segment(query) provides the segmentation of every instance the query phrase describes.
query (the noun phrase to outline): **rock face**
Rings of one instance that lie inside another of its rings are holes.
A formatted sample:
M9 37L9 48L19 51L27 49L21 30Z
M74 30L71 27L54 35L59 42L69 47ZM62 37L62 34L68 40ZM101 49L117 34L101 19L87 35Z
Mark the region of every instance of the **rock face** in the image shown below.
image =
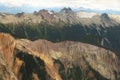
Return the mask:
M17 80L17 78L14 74L12 70L15 56L14 57L15 53L14 55L15 42L15 39L11 36L7 34L0 33L0 80Z
M119 80L120 78L120 61L119 57L116 56L116 53L111 52L113 51L108 50L98 47L92 45L79 42L70 41L66 41L57 43L53 43L49 41L45 40L41 40L31 41L24 39L15 39L11 36L8 34L0 33L0 80L90 80Z

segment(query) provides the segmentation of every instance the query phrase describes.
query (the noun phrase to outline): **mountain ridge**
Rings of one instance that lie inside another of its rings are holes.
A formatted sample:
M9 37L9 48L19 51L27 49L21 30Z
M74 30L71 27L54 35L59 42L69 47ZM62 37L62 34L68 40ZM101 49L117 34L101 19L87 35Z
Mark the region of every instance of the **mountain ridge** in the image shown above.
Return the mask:
M50 19L54 19L56 20L51 23L55 23L53 22L57 23L59 20L60 18L63 22L67 22L71 21L75 23L75 22L77 23L81 23L79 22L84 23L79 20L83 18L92 20L91 18L94 16L99 15L97 16L102 16L102 14L94 13L89 13L81 11L79 12L72 11L72 9L70 8L64 8L59 12L49 11L44 9L37 12L36 10L34 13L27 14L23 12L15 14L13 14L1 13L0 20L1 23L16 23L23 22L25 21L26 23L30 22L37 23L41 23L39 22L43 20L44 21L43 17L47 17L44 19L48 21L53 21ZM109 18L114 20L114 21L118 22L119 20L118 21L114 18L114 15L110 16L112 15L108 14ZM67 16L69 16L68 19L70 21L67 21ZM120 15L115 15L115 16L119 16ZM97 21L95 20L96 21L91 21L93 22ZM79 17L79 19L76 18ZM65 20L62 19L66 18L65 19ZM72 18L73 20L70 19ZM21 14L21 18L20 16ZM85 24L87 24L86 22ZM36 15L37 14L39 15Z
M3 69L7 76L3 75L5 74L0 74L0 79L5 80L25 80L23 79L30 80L40 80L38 79L47 80L66 80L73 79L71 80L86 79L108 80L107 79L113 80L117 79L119 80L120 76L119 74L120 70L119 66L120 62L119 58L116 55L116 53L110 51L105 49L88 44L83 43L74 41L66 41L57 43L53 43L49 41L41 39L35 41L31 41L26 39L16 39L11 36L11 35L3 33L0 33L0 60L0 65L6 68L8 68L4 70L4 68L0 68L1 72L0 73L3 73ZM39 71L46 71L46 73L43 73L39 74ZM76 72L82 72L82 73L77 74ZM10 55L12 56L5 55L6 53ZM5 62L6 65L5 66L3 62ZM20 71L22 67L23 71ZM74 71L74 74L71 73L73 73ZM41 75L43 74L44 76ZM50 76L45 76L48 75ZM30 63L29 61L30 59ZM34 67L33 65L34 63Z

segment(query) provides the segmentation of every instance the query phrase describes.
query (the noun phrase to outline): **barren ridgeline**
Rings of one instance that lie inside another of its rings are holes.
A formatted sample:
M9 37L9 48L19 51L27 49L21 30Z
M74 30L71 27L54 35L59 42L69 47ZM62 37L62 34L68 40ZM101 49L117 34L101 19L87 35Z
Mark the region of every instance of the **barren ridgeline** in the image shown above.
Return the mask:
M116 53L112 52L112 51L88 44L83 43L79 42L71 41L66 41L55 43L53 43L49 41L40 39L40 40L31 41L26 39L14 39L11 35L3 33L0 33L0 80L119 80L120 78L120 61L119 57L116 56Z

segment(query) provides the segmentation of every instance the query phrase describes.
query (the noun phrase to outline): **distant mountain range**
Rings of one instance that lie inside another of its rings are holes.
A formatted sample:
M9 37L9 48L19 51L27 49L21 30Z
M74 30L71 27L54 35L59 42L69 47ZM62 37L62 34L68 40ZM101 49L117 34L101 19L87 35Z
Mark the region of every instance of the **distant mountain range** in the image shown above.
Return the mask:
M80 11L78 10L74 11L70 8L62 8L64 9L60 9L62 10L58 12L54 11L51 11L43 9L39 11L34 11L34 13L25 13L23 12L14 14L6 13L1 12L0 15L0 22L3 23L13 23L24 22L29 23L27 22L38 23L41 21L47 20L48 21L52 23L52 22L54 23L58 23L60 21L72 23L81 23L86 25L92 23L97 23L102 24L101 20L103 17L107 18L108 21L110 19L113 25L114 24L118 24L115 22L120 22L120 15L111 14L103 13L102 14L90 11L87 12L82 10ZM104 22L103 20L102 21ZM109 26L109 23L108 24Z
M44 8L40 7L42 8L37 7L25 6L24 5L21 7L8 7L4 5L0 5L0 9L1 7L0 12L5 12L14 14L22 12L29 13L33 13L34 11L38 11L43 9L50 10L48 11L55 10L53 11L58 12L64 7L58 7L48 8ZM102 14L100 13L114 14L119 14L120 16L120 11L109 9L104 10L94 9L87 8L81 7L77 8L73 8L72 7L73 11L77 11L77 12L81 11L90 12L94 12L99 13Z

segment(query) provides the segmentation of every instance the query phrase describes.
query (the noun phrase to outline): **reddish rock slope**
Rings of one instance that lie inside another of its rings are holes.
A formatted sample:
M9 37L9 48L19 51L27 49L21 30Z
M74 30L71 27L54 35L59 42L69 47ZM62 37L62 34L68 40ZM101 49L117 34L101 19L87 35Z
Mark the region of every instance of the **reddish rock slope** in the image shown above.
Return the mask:
M31 41L24 39L14 39L11 35L2 33L0 33L0 80L80 80L89 80L87 79L94 80L119 80L120 78L120 61L119 57L117 57L115 53L105 49L88 44L82 43L81 42L67 41L57 43L53 43L49 41L45 40L41 40Z

